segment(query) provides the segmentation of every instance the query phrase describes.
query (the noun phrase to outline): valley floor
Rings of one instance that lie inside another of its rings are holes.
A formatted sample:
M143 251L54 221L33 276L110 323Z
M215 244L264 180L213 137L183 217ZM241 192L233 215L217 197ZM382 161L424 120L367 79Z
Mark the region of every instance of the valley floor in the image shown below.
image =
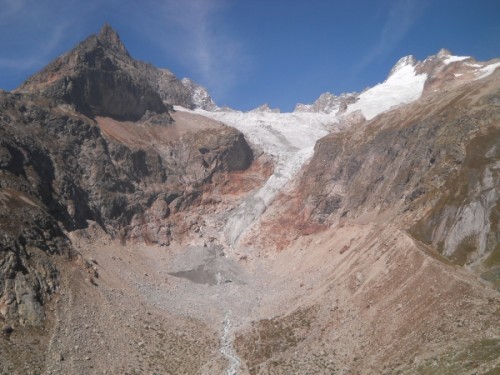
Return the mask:
M454 374L495 373L500 367L500 299L498 294L460 268L446 265L429 254L396 228L375 223L350 223L326 232L300 238L288 249L279 253L264 252L243 255L229 247L210 243L200 246L172 244L170 248L113 242L95 225L84 231L71 233L73 243L83 256L61 275L62 287L53 304L53 325L44 359L43 371L31 373L62 374L116 374L366 374L387 373Z

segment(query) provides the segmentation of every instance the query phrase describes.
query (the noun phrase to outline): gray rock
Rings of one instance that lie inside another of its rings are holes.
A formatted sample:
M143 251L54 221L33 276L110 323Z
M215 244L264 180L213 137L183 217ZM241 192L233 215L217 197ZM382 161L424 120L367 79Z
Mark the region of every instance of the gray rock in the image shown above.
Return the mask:
M329 92L321 94L319 98L312 104L302 104L300 103L295 106L294 112L305 112L328 113L333 113L337 112L342 113L346 111L347 105L353 103L356 99L358 95L357 93L344 93L338 96L335 95Z
M163 100L171 100L171 104L192 105L189 91L173 75L131 58L114 30L105 25L99 34L92 36L30 78L14 93L0 91L0 315L8 322L19 322L25 325L42 325L45 316L43 307L58 286L58 273L54 266L52 255L66 255L69 259L75 253L63 232L86 228L89 221L97 223L109 233L126 241L131 239L168 246L172 235L171 227L178 223L169 220L170 213L186 210L198 201L204 186L223 173L249 168L254 155L240 131L219 124L199 130L194 126L192 130L176 129L183 136L163 138L155 148L149 134L157 134L157 130L176 126L169 113L171 106L163 104ZM141 120L134 131L136 143L127 142L104 133L94 116L104 116L117 120ZM90 263L91 282L96 285L97 269Z
M498 96L496 84L477 81L419 102L413 105L390 112L338 134L332 134L318 141L315 148L315 154L306 168L297 191L305 212L312 211L311 222L327 226L347 218L353 220L369 212L375 218L377 213L387 212L385 220L395 219L418 240L434 248L457 264L468 266L482 272L490 267L485 261L497 245L500 232L497 203L500 198L498 164L500 160L499 146L498 109L490 104L492 96ZM485 277L495 278L493 269L490 274L484 273ZM482 90L478 97L474 97L476 90ZM416 117L408 116L417 113Z

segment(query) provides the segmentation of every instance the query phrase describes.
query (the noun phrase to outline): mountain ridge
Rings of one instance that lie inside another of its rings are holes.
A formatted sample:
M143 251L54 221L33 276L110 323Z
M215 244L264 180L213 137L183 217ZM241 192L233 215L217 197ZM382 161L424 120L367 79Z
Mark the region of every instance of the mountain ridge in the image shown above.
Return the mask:
M206 89L187 78L180 80L170 71L164 68L156 68L149 64L136 60L132 63L131 57L116 31L108 24L104 24L98 34L89 37L82 44L89 44L94 46L98 43L107 48L116 56L122 55L120 64L129 65L135 65L136 75L143 76L140 78L158 94L163 102L169 105L179 105L189 109L199 108L210 111L233 110L228 108L224 109L219 108ZM417 74L430 74L425 83L425 94L436 80L443 84L444 79L435 79L434 76L444 73L448 75L445 83L450 89L454 85L463 83L470 79L474 79L484 67L496 65L499 59L494 59L487 62L477 62L472 56L454 56L449 50L442 48L436 55L432 55L419 62L411 55L400 58L391 69L384 83L402 67L414 66ZM348 107L356 103L362 95L374 87L365 89L362 93L345 93L338 96L329 92L322 93L313 104L296 104L294 111L309 112L337 113L352 112L356 111L356 105L350 111ZM50 84L56 79L58 67L67 64L74 65L76 57L68 59L64 56L79 52L74 49L50 64L40 72L32 76L13 92L28 92L43 89L44 84ZM450 70L454 70L454 76L450 75ZM404 99L400 104L408 103ZM156 110L160 110L159 106Z
M483 71L489 66L497 66L499 59L495 59L485 62L477 62L472 56L455 56L448 50L442 49L435 55L430 56L419 62L413 55L404 56L397 61L390 71L386 79L381 83L372 87L367 88L361 93L340 94L340 96L336 96L330 93L324 93L311 105L297 104L295 111L318 111L327 113L336 112L339 114L346 113L351 113L359 109L363 112L360 105L355 103L360 99L363 100L363 96L369 95L371 91L381 88L402 69L413 67L415 76L426 74L424 86L415 91L415 95L405 98L388 98L394 102L388 106L377 102L375 105L387 109L394 105L406 104L420 97L418 94L425 95L433 89L438 81L441 86L440 90L445 88L450 89L471 80L481 77ZM400 89L405 89L414 84L419 85L423 84L415 82L402 83ZM369 119L381 112L373 111L368 114ZM381 92L376 92L375 95L380 96ZM393 91L397 88L390 88Z
M399 60L384 82L353 96L324 95L315 112L278 113L267 106L246 113L218 108L206 89L190 81L177 79L171 72L133 59L109 24L30 78L13 93L0 91L0 373L157 373L196 374L382 373L453 374L494 373L500 369L500 342L499 181L500 73L497 60L484 63L443 50L419 63L409 56Z

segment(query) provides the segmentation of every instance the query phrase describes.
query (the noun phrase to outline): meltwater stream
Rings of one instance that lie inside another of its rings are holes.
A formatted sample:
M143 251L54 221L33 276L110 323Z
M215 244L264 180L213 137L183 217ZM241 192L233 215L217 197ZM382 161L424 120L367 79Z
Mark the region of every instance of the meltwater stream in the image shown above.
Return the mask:
M188 246L174 258L171 261L171 268L168 274L176 278L188 280L187 284L177 284L185 286L182 292L183 297L181 301L176 300L176 307L184 307L184 313L202 320L210 317L217 326L219 333L219 345L218 350L226 360L223 375L235 375L239 373L242 362L236 353L234 345L234 328L240 318L246 317L255 302L255 297L250 297L254 288L248 285L251 280L248 274L238 261L226 256L221 245L211 245L206 247L196 246ZM241 300L242 295L246 296L245 300ZM184 302L188 302L186 306L181 306Z
M223 334L221 342L221 347L220 352L229 360L229 365L224 375L236 375L241 363L240 359L237 355L234 349L233 344L233 339L231 331L231 310L228 310L226 313L223 325Z
M335 130L338 120L335 115L312 113L252 113L230 112L210 112L198 110L195 113L220 121L241 131L250 143L274 158L275 164L274 172L260 189L246 199L230 213L224 229L224 236L231 248L238 248L237 239L257 221L276 196L296 174L307 160L313 155L315 142L320 138ZM220 341L220 353L229 361L224 375L237 375L243 365L234 348L234 320L233 311L237 310L236 323L253 308L252 297L244 301L240 300L242 294L234 292L244 287L244 277L238 273L239 266L233 265L224 255L218 256L213 255L198 263L171 273L171 275L188 279L192 282L218 286L217 304L224 316ZM180 106L175 110L188 111ZM241 284L237 281L241 276Z
M241 361L234 349L233 342L233 338L231 330L231 310L224 306L225 310L225 315L223 323L223 332L221 340L221 345L220 352L228 359L229 365L224 375L236 375L241 363ZM219 271L216 275L217 285L224 285L225 279ZM224 299L221 303L225 304Z

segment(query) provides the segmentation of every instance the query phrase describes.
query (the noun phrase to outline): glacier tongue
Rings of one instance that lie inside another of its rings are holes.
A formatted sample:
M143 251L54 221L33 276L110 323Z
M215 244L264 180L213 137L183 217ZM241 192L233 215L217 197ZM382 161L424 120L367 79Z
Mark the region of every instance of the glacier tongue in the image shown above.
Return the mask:
M338 123L338 118L334 114L308 113L236 112L211 112L196 110L198 114L223 122L240 130L250 142L258 146L266 153L274 157L276 163L273 175L267 181L265 185L233 211L225 227L225 235L228 242L232 245L236 243L241 234L255 222L271 203L277 194L293 177L307 160L312 156L316 141L330 132L333 124ZM179 110L186 110L181 108L175 108Z
M286 185L298 171L303 164L312 156L314 147L308 147L303 149L287 150L280 152L277 158L274 172L267 181L264 186L260 189L252 196L247 199L238 207L234 211L228 221L225 228L225 235L227 240L231 245L235 244L240 236L259 217L272 202L277 193Z

